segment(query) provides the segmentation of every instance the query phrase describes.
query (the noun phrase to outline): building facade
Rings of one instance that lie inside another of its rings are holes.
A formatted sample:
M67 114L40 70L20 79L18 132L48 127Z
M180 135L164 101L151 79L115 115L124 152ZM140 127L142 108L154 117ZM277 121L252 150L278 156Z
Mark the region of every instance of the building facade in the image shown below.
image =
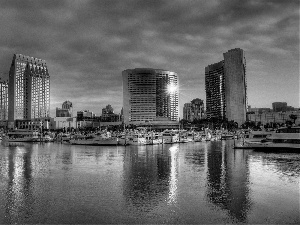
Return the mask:
M206 115L208 119L214 118L225 119L226 115L226 107L225 92L224 61L220 61L220 62L205 67L205 79L206 101Z
M203 119L204 117L204 103L202 99L196 98L191 101L191 103L186 103L184 104L183 113L183 119L187 120L188 121L192 122L196 119Z
M300 125L300 110L296 110L294 111L274 112L273 111L255 112L252 111L253 113L247 115L248 117L248 121L252 121L256 123L257 124L258 122L262 124L262 125L271 124L275 123L284 124L288 121L290 121L294 122L290 117L290 115L296 115L297 117L296 121L295 119L295 124L298 125Z
M9 73L9 78L8 89L9 93L8 98L8 112L9 114L8 119L11 124L16 120L28 120L45 117L49 117L50 113L50 78L45 60L38 59L20 54L15 54L13 58Z
M178 121L179 109L178 78L176 73L171 71L147 68L138 68L134 69L129 69L122 72L123 82L123 108L124 124L141 121L153 121L159 118L167 118L173 121Z
M121 116L120 114L116 114L115 115L114 110L111 105L107 105L106 107L102 109L101 121L104 122L117 122L121 121Z
M286 112L293 111L297 110L297 109L291 106L288 106L286 102L273 102L272 105L273 111L276 112Z
M236 48L229 51L223 54L224 56L224 61L225 83L225 88L226 110L226 118L230 121L234 120L239 125L243 124L246 120L247 104L247 93L246 70L246 63L245 54L242 49Z
M7 121L8 119L8 83L4 81L0 81L0 121Z
M95 120L93 119L97 116L94 113L88 110L84 110L82 111L78 111L77 114L77 121L90 120Z
M230 121L234 120L239 125L243 124L246 120L247 96L246 67L246 61L244 52L242 49L236 48L229 51L223 54L224 60L214 64L210 65L205 68L205 77L206 99L206 112L208 120L211 118L226 119Z
M56 108L56 117L73 117L73 109L72 102L71 102L67 100L68 101L66 101L62 104L62 108Z

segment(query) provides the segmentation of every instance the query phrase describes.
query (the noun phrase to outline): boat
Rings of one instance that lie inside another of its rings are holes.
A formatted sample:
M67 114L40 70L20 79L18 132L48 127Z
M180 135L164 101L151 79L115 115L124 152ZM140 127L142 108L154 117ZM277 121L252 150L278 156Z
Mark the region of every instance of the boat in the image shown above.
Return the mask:
M131 133L133 134L128 134L128 139L126 141L128 145L146 145L146 141L145 134L141 133Z
M261 141L246 141L241 145L235 146L235 148L249 149L260 150L296 150L300 152L300 126L294 127L285 127L279 128L274 132Z
M56 141L61 142L69 142L71 139L71 135L68 133L61 133L57 135Z
M254 141L260 141L266 138L270 135L274 133L275 131L259 130L250 130L249 132L245 132L245 134L243 136L244 140L249 142Z
M162 139L159 135L158 133L151 132L147 134L146 133L145 139L146 137L146 145L157 145L162 143Z
M4 135L3 141L10 142L36 142L40 141L40 139L39 132L36 130L18 129L8 132L5 136Z
M75 145L84 145L101 146L105 146L118 145L119 143L118 137L112 137L110 132L101 132L103 133L99 133L82 136L77 136L70 140L70 144Z
M52 142L53 140L53 136L52 138L50 134L45 134L42 138L43 141L46 142Z
M178 143L179 141L179 135L178 131L169 130L165 130L162 134L162 142L163 144L167 144Z

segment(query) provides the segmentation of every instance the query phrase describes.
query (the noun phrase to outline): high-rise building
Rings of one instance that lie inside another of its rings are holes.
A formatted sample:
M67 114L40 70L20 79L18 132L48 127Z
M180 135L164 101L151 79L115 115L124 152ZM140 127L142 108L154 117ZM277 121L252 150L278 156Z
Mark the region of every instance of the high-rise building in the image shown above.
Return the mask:
M73 117L73 109L72 102L71 102L67 100L68 101L66 101L62 104L62 108L56 108L56 117Z
M213 64L210 65L205 68L205 78L206 100L206 114L208 119L213 118L225 119L226 115L226 111L225 90L224 65L224 61L220 61L220 62Z
M4 81L0 81L0 121L7 120L8 118L8 83Z
M191 103L186 103L184 104L183 113L183 119L187 120L188 121L192 122L196 119L202 119L204 116L204 104L202 99L196 98L191 101Z
M129 69L122 72L123 82L123 108L124 122L127 123L141 121L152 121L158 118L167 118L173 121L178 121L179 110L178 79L177 74L174 72L159 69L141 68L137 68L135 69Z
M9 73L9 80L8 87L9 91L8 102L8 110L9 114L8 118L9 122L13 122L18 119L21 120L29 120L37 118L50 117L50 78L45 60L38 59L20 54L14 54L12 62Z
M206 108L207 118L227 119L230 121L234 120L236 122L240 125L246 121L247 90L246 81L246 61L243 49L236 48L229 51L223 54L224 60L214 64L210 65L205 68L205 77L206 99Z
M246 63L245 54L242 49L236 48L229 51L223 54L224 56L224 61L225 83L225 88L226 110L226 117L229 121L233 120L239 124L239 125L243 124L246 120L247 104L247 93L246 70Z

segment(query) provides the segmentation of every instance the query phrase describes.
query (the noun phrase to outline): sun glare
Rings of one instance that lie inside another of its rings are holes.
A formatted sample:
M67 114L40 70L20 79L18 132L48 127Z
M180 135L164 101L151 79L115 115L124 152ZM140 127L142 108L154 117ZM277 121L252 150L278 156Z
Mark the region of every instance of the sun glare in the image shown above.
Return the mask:
M174 84L169 84L168 88L168 92L171 93L172 93L176 92L177 88L178 87Z

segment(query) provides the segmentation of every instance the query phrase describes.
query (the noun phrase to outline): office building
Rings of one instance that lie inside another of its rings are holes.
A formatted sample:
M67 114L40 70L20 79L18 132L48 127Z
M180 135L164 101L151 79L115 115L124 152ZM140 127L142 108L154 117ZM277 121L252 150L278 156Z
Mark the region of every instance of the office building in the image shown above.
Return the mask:
M0 81L0 121L8 120L8 83L4 81Z
M243 124L246 120L247 91L246 80L246 61L244 52L242 49L236 48L229 51L223 54L224 60L214 64L210 65L205 68L205 77L206 99L206 111L208 120L211 118L226 119L229 121L235 121L239 125Z
M73 109L72 102L71 102L67 100L68 101L66 101L62 104L62 108L56 108L56 117L73 117Z
M188 121L192 122L196 119L201 120L199 119L203 119L204 115L204 103L202 99L196 98L191 101L191 103L186 103L184 104L183 113L183 119L187 120Z
M125 124L141 121L154 121L163 118L173 121L178 121L179 117L178 80L177 74L174 72L159 69L143 68L137 68L135 69L129 69L122 72L123 82L123 115Z
M11 124L16 120L29 120L38 118L49 117L50 111L50 78L45 60L38 59L20 54L15 54L13 58L9 73L9 78L8 89L9 93L8 100L8 110L9 114L8 119Z

